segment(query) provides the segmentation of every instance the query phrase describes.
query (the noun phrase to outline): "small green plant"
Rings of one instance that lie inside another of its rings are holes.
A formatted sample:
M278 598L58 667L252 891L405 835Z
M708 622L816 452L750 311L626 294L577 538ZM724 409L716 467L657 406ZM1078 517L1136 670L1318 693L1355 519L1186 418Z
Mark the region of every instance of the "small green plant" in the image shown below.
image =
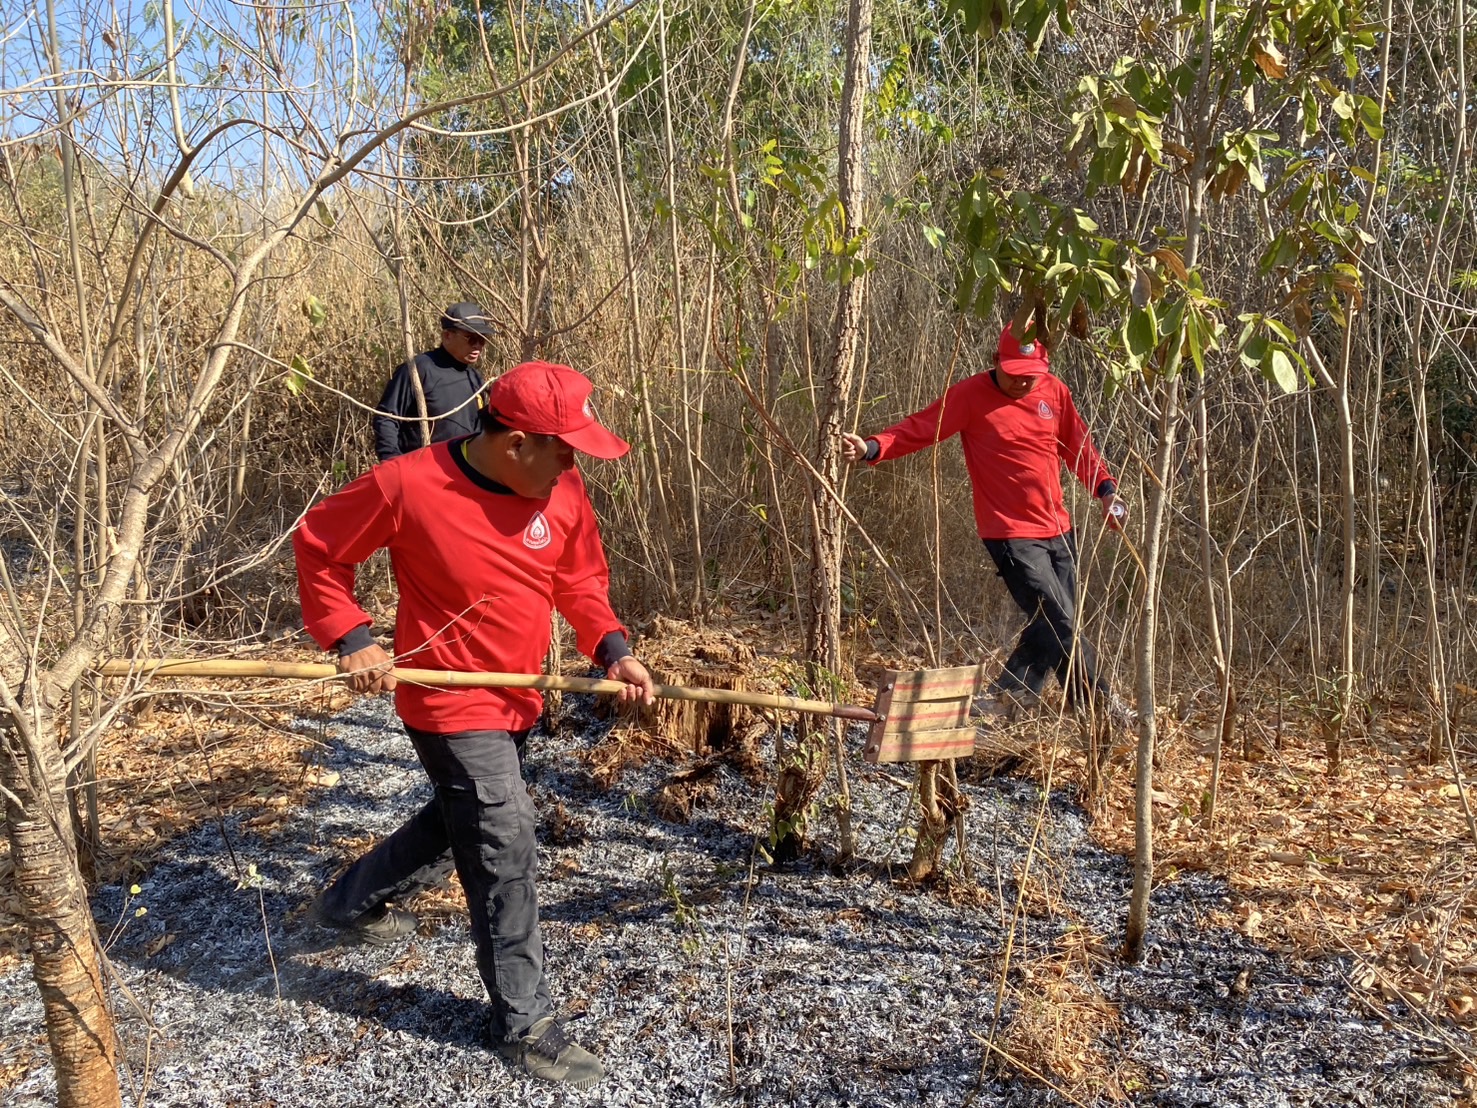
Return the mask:
M646 815L648 810L648 802L644 796L633 791L628 793L622 801L621 806L623 811L637 815Z
M695 955L701 948L706 933L696 908L685 899L676 877L667 859L663 857L661 864L661 873L663 892L672 905L674 918L679 928L685 933L682 944L684 952Z
M142 895L143 889L137 884L131 884L128 889L121 906L118 920L113 926L104 944L104 950L109 949L113 945L126 929L130 920L144 917L148 912L148 907L140 903L134 906L134 899Z

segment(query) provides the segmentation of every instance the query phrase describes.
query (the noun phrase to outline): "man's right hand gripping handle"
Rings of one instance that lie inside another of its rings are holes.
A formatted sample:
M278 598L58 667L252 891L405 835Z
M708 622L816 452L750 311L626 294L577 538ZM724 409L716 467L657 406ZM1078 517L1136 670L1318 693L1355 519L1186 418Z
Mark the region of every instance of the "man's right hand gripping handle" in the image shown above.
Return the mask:
M338 666L339 672L348 675L347 684L355 693L370 694L393 691L397 684L396 678L390 673L394 661L378 643L339 657Z

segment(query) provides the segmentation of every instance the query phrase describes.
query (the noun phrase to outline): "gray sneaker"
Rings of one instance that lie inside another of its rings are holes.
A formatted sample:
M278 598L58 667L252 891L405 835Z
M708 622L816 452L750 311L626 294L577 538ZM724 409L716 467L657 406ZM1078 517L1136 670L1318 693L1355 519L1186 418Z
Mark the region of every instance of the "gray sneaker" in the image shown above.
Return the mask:
M1116 693L1098 694L1093 707L1099 718L1105 719L1112 726L1127 730L1134 728L1139 723L1139 713ZM1083 710L1080 703L1075 710L1081 715Z
M1125 729L1131 729L1138 724L1140 717L1138 711L1130 705L1117 694L1110 694L1107 711L1109 718L1114 725Z
M1040 696L1028 690L1011 690L1001 689L976 698L972 705L972 714L977 724L986 725L1013 722L1035 710L1041 703Z
M352 920L344 920L329 914L324 905L324 893L320 893L308 908L308 918L319 927L342 933L343 940L381 946L392 945L415 933L418 921L412 913L384 905L364 913Z
M497 1045L498 1053L513 1066L538 1079L565 1084L579 1090L587 1090L599 1082L606 1072L597 1057L568 1038L563 1027L554 1016L546 1016L536 1022L525 1036L515 1041L500 1041Z
M971 704L971 715L975 723L980 724L1001 723L1008 722L1012 715L1013 707L1002 698L997 696L979 696Z

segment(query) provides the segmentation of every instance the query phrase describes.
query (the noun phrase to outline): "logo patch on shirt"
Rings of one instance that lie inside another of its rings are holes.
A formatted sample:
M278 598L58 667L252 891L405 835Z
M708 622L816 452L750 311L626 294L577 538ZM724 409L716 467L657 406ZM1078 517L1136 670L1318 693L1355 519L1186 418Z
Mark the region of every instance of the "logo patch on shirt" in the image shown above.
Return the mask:
M1049 403L1044 400L1039 400L1037 408L1038 415L1043 419L1052 419L1055 413Z
M536 512L529 522L523 535L523 544L531 550L540 550L548 546L551 540L551 531L546 519L542 512Z

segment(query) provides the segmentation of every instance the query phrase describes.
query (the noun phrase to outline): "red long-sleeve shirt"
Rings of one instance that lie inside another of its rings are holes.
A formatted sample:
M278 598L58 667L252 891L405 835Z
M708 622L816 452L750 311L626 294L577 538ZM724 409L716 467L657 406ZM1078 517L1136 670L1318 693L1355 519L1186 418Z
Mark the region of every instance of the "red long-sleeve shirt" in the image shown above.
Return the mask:
M607 633L624 631L608 603L609 574L592 508L577 470L562 475L549 498L537 501L504 491L471 468L453 442L434 445L382 463L309 511L294 535L303 619L308 632L325 650L371 619L354 597L355 567L382 546L389 549L400 595L395 630L395 653L400 666L466 671L539 673L550 641L550 618L554 605L575 629L580 650L590 656ZM434 733L487 729L519 730L534 725L543 701L537 690L419 687L402 681L396 689L396 709L407 725Z
M1002 392L987 372L956 382L938 401L872 436L881 448L872 463L899 458L960 434L971 486L978 534L985 539L1052 538L1072 528L1064 503L1059 471L1064 462L1092 494L1112 478L1096 450L1065 383L1051 374L1043 374L1028 395L1015 401Z

